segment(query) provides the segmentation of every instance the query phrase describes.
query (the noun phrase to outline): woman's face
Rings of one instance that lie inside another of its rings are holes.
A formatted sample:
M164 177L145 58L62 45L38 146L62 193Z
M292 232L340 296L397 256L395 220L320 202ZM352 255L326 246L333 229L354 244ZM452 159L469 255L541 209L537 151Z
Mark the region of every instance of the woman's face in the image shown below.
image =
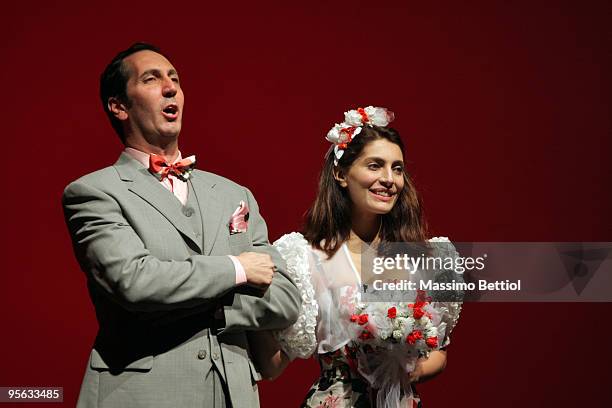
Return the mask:
M404 187L404 169L403 156L399 146L385 139L378 139L366 145L361 153L353 163L346 174L337 174L336 178L342 187L347 188L353 207L354 215L361 216L381 215L390 212L397 200L398 195Z

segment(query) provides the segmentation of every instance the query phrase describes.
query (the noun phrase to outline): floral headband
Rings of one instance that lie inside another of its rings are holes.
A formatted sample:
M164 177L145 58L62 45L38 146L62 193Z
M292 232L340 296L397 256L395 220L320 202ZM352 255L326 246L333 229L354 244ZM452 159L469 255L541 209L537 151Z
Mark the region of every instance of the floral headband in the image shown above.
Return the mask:
M369 106L365 108L359 108L355 110L350 110L344 113L344 122L335 125L327 134L326 139L334 145L334 165L337 166L339 161L348 145L361 131L364 125L387 126L390 122L394 120L394 114L385 108Z

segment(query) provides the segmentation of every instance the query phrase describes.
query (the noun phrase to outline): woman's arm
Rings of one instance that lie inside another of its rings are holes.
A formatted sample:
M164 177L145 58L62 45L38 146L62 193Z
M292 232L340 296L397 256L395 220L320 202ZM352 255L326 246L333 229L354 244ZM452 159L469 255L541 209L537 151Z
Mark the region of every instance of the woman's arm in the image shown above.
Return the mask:
M410 380L414 383L419 383L427 381L436 376L443 371L446 365L447 358L446 351L442 350L437 350L429 353L429 357L423 357L417 360L416 366L414 371L410 373Z
M255 332L249 332L248 336L249 340L250 348L254 363L260 372L263 378L271 381L278 378L290 362L289 358L281 348L271 331L259 331Z

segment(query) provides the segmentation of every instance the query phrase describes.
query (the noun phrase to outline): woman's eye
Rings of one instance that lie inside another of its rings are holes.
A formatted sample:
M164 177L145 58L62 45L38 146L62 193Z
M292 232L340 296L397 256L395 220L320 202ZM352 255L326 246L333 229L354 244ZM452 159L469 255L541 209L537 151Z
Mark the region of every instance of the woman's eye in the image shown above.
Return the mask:
M380 168L380 166L379 165L375 163L372 163L368 165L368 168L371 170L376 170Z
M393 168L394 171L399 174L403 173L403 167L399 166L397 166Z
M156 78L152 77L148 77L143 80L145 81L143 82L148 83L154 80Z

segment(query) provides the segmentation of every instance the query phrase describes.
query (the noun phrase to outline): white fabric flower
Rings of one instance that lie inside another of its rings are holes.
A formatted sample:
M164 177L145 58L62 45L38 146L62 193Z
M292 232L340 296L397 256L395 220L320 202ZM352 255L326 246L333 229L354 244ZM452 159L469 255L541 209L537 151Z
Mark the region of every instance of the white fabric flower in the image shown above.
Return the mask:
M394 326L394 329L399 329L403 330L406 324L406 318L397 316L399 317L397 317L395 318L393 326Z
M327 140L332 143L335 144L341 143L340 139L341 135L341 129L343 128L341 124L335 124L333 128L331 128L326 137Z
M364 109L368 117L368 122L373 125L380 126L386 126L390 123L390 118L386 109L372 106L369 106Z
M380 330L378 333L381 339L384 340L388 339L392 334L392 331L386 330Z
M409 330L407 331L412 331L414 326L415 320L413 317L408 317L404 320L406 320L405 327Z
M345 120L344 118L344 120L347 125L357 127L363 125L362 118L361 114L356 110L350 110L344 113Z
M346 143L350 142L350 139L353 138L361 132L361 127L357 127L350 132L348 130L354 126L352 126L344 122L340 124L335 124L333 128L327 133L326 139L332 143L337 145L342 143Z
M327 140L335 145L334 154L335 155L334 164L337 166L340 159L347 144L361 132L362 126L366 125L387 126L394 118L393 113L384 108L369 106L365 109L351 110L344 112L344 122L335 124L328 132L326 136Z
M403 332L400 330L394 330L393 333L393 338L397 340L399 340L403 338Z

